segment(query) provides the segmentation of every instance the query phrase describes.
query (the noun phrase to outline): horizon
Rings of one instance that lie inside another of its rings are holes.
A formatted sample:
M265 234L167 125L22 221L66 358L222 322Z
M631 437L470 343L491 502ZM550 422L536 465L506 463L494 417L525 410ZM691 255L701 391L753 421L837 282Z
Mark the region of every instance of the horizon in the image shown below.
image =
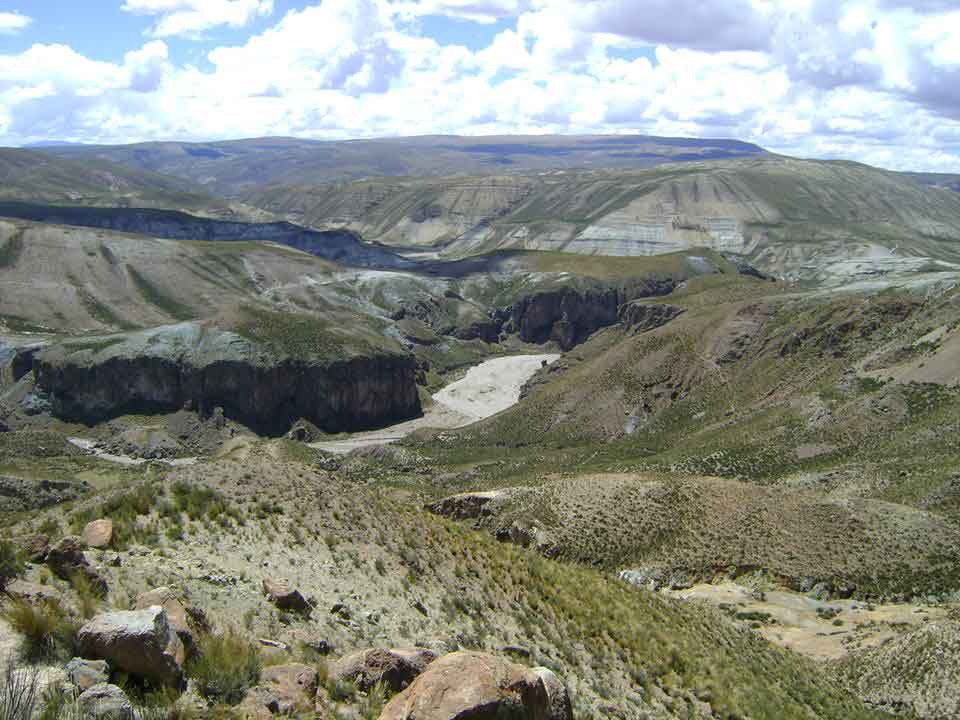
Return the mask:
M277 137L327 141L455 135L469 137L516 135L638 135L739 140L794 157L851 160L889 169L960 173L960 56L952 40L960 33L960 10L945 2L910 3L905 0L724 0L713 3L615 0L579 3L568 0L228 0L103 0L93 5L47 0L24 7L0 0L0 145L22 147L52 142L107 146L145 142L206 142Z

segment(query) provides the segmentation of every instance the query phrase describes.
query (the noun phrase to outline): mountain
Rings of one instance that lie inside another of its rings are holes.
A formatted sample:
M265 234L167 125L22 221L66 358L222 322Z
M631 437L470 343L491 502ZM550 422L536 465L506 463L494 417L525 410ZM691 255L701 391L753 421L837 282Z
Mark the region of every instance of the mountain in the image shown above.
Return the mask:
M739 254L765 270L794 278L832 283L943 263L947 272L960 260L960 196L921 185L902 175L851 162L803 160L766 156L758 158L672 164L641 170L567 171L533 175L393 179L383 178L315 186L280 186L260 188L244 195L245 202L309 226L352 229L372 241L460 256L502 248L522 248L617 256L660 254L700 247Z
M170 175L198 183L228 198L265 184L314 184L367 177L539 172L562 169L647 167L669 162L765 155L763 148L742 141L638 136L432 136L342 141L316 141L287 138L265 138L207 143L159 142L122 146L91 146L47 148L47 152L64 158L83 159L97 158L138 169Z
M929 173L907 172L903 174L925 185L932 187L948 189L956 192L960 192L960 174Z
M37 717L72 717L93 694L136 706L138 718L271 716L375 718L536 717L545 720L715 718L881 720L891 714L934 720L958 715L960 587L960 199L947 178L893 173L856 163L782 158L741 142L632 137L428 138L326 143L285 139L0 151L0 590L0 643L16 654L0 683L46 683ZM79 699L72 685L100 682Z
M23 201L37 203L123 207L147 207L177 209L224 217L244 215L244 211L219 198L214 197L193 183L179 179L94 158L67 159L36 150L0 148L0 201Z

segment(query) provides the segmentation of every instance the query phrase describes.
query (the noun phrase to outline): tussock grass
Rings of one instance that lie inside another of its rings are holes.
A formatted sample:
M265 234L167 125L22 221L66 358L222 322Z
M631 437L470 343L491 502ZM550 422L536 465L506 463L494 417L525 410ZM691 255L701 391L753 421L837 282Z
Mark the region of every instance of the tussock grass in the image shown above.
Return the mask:
M249 688L256 684L259 679L262 665L258 649L241 634L233 630L228 630L221 634L209 634L200 638L197 655L188 663L187 670L189 676L195 681L198 692L210 702L233 705L240 702Z
M79 625L69 617L63 609L55 602L40 603L35 605L23 600L12 600L0 612L0 617L6 620L21 637L21 654L26 661L35 662L43 660L66 659L73 656Z

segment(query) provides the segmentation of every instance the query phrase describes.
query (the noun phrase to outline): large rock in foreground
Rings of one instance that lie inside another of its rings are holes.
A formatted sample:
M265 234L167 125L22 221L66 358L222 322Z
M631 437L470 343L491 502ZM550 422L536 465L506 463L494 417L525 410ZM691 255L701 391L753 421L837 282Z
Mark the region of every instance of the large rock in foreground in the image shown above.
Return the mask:
M381 713L380 720L484 720L505 717L529 720L572 720L572 714L561 714L570 708L568 703L552 701L551 692L538 672L495 656L474 652L457 652L445 656L435 661L405 690L390 701Z
M169 623L165 611L159 606L153 606L144 610L108 613L97 616L81 628L78 634L78 649L83 658L107 660L113 667L135 676L163 684L177 687L182 684L185 655L183 644Z
M65 342L44 349L35 358L33 368L37 389L48 396L54 415L67 420L94 424L128 413L166 413L188 407L207 414L221 407L225 415L265 435L282 435L301 417L327 432L369 429L416 417L422 412L415 378L416 360L361 316L351 316L337 323L316 317L252 310L240 320L220 323L230 330L208 324L186 323L141 332Z

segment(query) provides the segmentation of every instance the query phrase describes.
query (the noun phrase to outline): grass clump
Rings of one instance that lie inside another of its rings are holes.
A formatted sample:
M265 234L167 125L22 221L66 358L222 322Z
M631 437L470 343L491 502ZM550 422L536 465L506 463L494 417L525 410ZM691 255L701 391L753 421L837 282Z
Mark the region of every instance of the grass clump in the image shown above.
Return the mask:
M43 660L66 659L73 656L79 627L56 602L46 602L35 605L23 600L13 600L2 610L0 614L21 637L21 653L26 661L35 662Z
M207 634L199 640L197 654L189 663L187 669L188 675L195 681L198 692L210 702L232 705L239 703L243 698L247 690L258 682L262 665L258 649L237 632L231 630L219 635Z
M123 549L136 540L148 540L138 522L138 518L150 515L155 506L157 497L162 494L162 487L155 483L147 483L128 491L115 494L100 504L73 513L70 518L72 532L79 534L87 523L100 518L110 518L114 524L111 545L114 549Z
M12 542L8 540L0 540L0 589L6 586L8 582L20 576L23 572L24 568L24 564L19 552Z
M32 720L35 710L40 698L40 677L38 668L20 668L14 658L7 658L0 675L0 720Z

